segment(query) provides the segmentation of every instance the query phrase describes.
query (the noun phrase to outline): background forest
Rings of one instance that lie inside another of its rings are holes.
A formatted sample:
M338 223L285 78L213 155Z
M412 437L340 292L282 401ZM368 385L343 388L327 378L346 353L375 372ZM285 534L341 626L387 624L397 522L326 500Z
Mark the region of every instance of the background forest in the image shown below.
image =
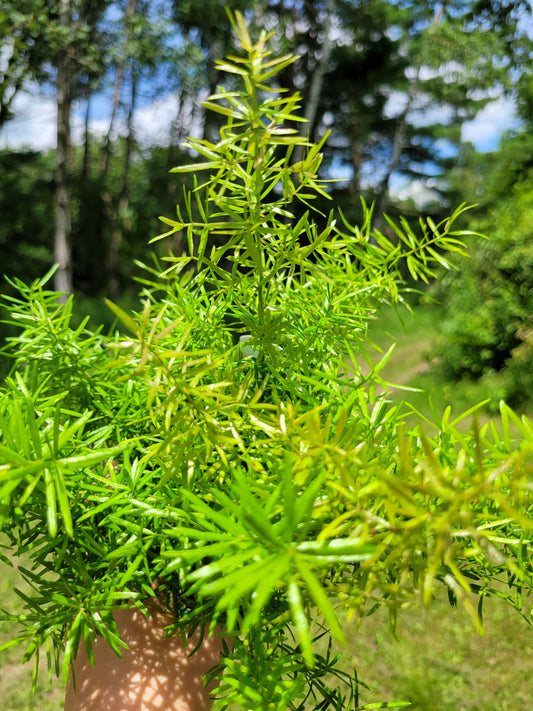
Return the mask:
M421 293L413 291L411 307L419 315L417 331L403 326L388 312L373 333L376 345L387 347L388 331L395 332L400 347L390 363L392 382L434 388L442 404L462 405L455 383L460 381L465 403L484 399L489 412L503 398L516 407L530 410L533 397L533 147L532 4L513 0L453 0L446 2L399 0L120 0L0 0L0 245L3 273L9 278L36 279L58 262L54 288L77 296L78 319L89 313L96 323L113 323L104 296L127 307L136 303L134 260L150 262L148 241L162 230L157 215L170 215L181 202L188 174L169 174L171 169L192 159L181 145L188 135L218 140L217 115L200 106L221 81L214 64L233 52L233 37L225 6L244 12L252 28L276 29L277 55L295 51L301 59L285 69L280 84L301 95L302 110L308 122L301 130L318 142L329 132L322 171L332 200L352 223L362 220L361 198L373 206L373 225L393 241L396 235L387 215L410 224L422 215L438 222L460 203L475 205L462 216L463 227L489 236L469 241L471 259ZM356 660L364 680L394 688L394 697L409 698L418 709L524 708L530 697L521 697L520 678L505 678L510 697L482 698L488 663L496 686L503 670L519 671L521 664L514 664L518 632L497 607L495 621L505 627L504 634L480 662L463 646L462 622L448 625L453 640L433 642L424 657L435 675L416 678L422 622L411 619L412 652L399 651L379 620L369 634L375 641L365 658ZM57 145L43 152L11 140L20 119L17 104L28 93L56 102ZM499 141L482 139L483 120L511 106L515 109ZM458 689L454 672L467 662L472 666L467 687ZM140 114L153 120L154 134L141 130ZM182 235L173 236L172 252L180 254ZM527 658L531 647L524 641L519 651ZM452 642L455 656L443 661ZM382 670L383 655L393 678ZM7 280L2 290L9 296L11 287Z
M170 176L169 169L191 159L180 146L187 136L217 138L216 113L205 111L200 104L216 87L215 61L231 53L233 41L225 6L247 13L251 27L276 28L278 51L299 53L300 61L284 70L281 84L301 94L302 109L308 123L301 129L317 141L330 131L322 176L332 179L330 195L350 221L358 222L362 198L374 204L373 225L395 238L384 214L413 221L422 213L438 220L459 203L477 204L465 217L465 227L488 234L491 241L471 243L472 260L430 295L446 306L433 320L442 326L432 347L446 378L481 380L495 404L503 395L514 405L533 394L531 305L533 258L528 238L533 224L531 26L531 3L514 0L456 0L445 2L401 0L203 1L143 0L25 0L0 2L0 146L0 243L3 273L9 277L38 278L56 261L55 288L66 293L76 290L80 307L102 319L110 318L102 305L104 296L129 304L134 296L132 258L146 258L148 240L160 231L157 215L169 214L182 199L183 176ZM57 148L44 152L21 147L17 102L29 94L56 102ZM491 118L508 129L498 141L482 136ZM154 131L140 130L140 114ZM180 235L174 239L173 252L180 252ZM9 143L18 134L17 149Z

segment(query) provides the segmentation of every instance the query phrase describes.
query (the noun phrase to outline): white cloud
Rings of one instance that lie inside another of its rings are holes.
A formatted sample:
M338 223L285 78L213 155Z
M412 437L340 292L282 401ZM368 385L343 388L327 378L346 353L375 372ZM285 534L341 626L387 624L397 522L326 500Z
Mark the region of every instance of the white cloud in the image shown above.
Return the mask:
M453 109L449 106L436 103L426 94L420 93L411 104L409 115L409 119L414 126L421 127L436 124L447 125L453 117ZM396 118L400 116L407 106L408 97L407 93L394 90L389 95L384 110L386 118Z
M486 105L473 120L464 123L462 129L462 141L473 143L477 150L482 151L494 150L502 133L507 130L520 127L513 98L507 97L499 97ZM419 127L434 124L448 125L453 115L453 109L444 105L432 104L423 96L414 104L410 117L414 125ZM390 118L400 115L406 106L407 96L406 92L392 91L385 105L385 115Z
M37 88L33 87L34 91L30 89L18 93L13 102L12 108L16 118L8 122L0 132L0 148L19 148L26 147L43 151L56 146L56 107L54 98L40 95Z
M494 150L502 133L505 131L519 126L519 121L514 103L511 98L500 97L500 98L487 104L478 114L475 119L464 123L462 129L462 140L466 142L471 142L477 150L483 151Z
M177 111L176 98L172 95L159 99L148 105L137 110L134 117L134 126L137 139L141 144L154 145L158 145L167 144L170 136L171 125Z
M20 92L15 99L13 107L14 118L6 124L0 132L0 148L28 148L43 151L56 147L56 121L57 111L54 97L43 96L35 86L34 91L30 89ZM175 95L169 95L136 110L134 116L134 130L141 145L161 145L168 144L172 124L178 109ZM74 104L71 122L72 140L75 145L83 142L84 126L84 107ZM102 136L107 133L109 126L109 117L90 120L89 126L91 134ZM189 117L191 121L190 133L199 137L201 133L201 125L197 119L198 114L194 106L186 106L185 111L192 113ZM114 136L125 135L126 127L123 115L119 115L115 122Z
M392 90L389 95L385 104L384 113L387 118L393 118L399 116L405 109L407 102L407 93L402 91Z
M36 85L18 93L13 103L14 118L6 123L0 133L0 148L30 148L36 150L45 151L56 147L56 131L57 109L54 97L42 94ZM81 143L84 131L84 121L81 114L77 115L74 110L71 120L72 139L74 143ZM91 121L91 132L102 134L107 131L108 119Z
M390 192L394 199L402 201L412 200L418 209L423 209L432 204L440 203L440 196L438 192L432 189L432 184L431 180L425 181L418 179L411 181L407 180L404 176L392 176L390 188Z
M15 99L13 107L15 118L7 123L0 132L0 148L10 147L15 148L27 147L39 150L47 150L56 146L56 108L54 98L39 93L38 87L29 87L26 91L20 92ZM474 120L466 122L463 126L462 139L473 143L477 150L491 150L495 148L502 132L518 126L519 122L512 98L500 98L486 105ZM164 144L169 140L171 124L177 110L175 97L169 95L135 111L135 128L138 140L145 145ZM448 123L449 117L443 107L435 106L417 110L412 117L416 125L423 125L434 122ZM390 117L399 114L405 106L406 96L401 92L391 92L386 105L385 114ZM84 128L82 114L74 112L72 123L72 134L74 143L81 143ZM102 135L108 130L108 118L92 119L89 125L92 133ZM123 134L126 128L121 118L116 124L116 134ZM198 121L193 120L191 134L197 134L200 127Z

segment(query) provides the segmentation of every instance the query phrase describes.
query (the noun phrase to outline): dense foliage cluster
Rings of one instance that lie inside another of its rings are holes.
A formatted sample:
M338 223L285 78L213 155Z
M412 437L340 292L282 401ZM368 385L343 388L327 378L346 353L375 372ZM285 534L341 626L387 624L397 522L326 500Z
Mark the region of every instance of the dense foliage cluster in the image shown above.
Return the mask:
M445 307L440 340L435 349L445 373L455 379L465 376L480 380L486 387L492 410L496 410L501 399L515 406L527 406L533 396L532 366L533 362L532 320L533 292L533 253L531 247L531 237L533 229L533 182L528 151L529 139L524 134L505 140L496 160L490 155L481 163L487 168L482 181L477 174L477 187L488 212L479 210L469 221L470 226L485 234L490 238L476 240L471 251L471 259L463 262L459 271L446 277L434 288Z

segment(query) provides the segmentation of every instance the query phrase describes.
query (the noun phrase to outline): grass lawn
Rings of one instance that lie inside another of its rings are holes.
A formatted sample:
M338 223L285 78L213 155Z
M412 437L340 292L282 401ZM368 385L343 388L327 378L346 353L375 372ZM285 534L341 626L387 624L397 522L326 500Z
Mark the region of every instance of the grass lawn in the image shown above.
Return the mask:
M442 309L436 304L421 304L415 306L413 316L403 307L398 313L391 307L386 308L379 320L373 323L370 329L370 340L385 353L392 344L396 342L396 347L390 359L380 374L388 383L419 390L407 390L391 387L390 392L393 399L398 401L402 400L411 405L428 418L432 419L429 403L429 396L433 401L437 413L441 416L447 406L451 406L453 419L477 404L491 398L493 412L498 403L494 393L487 390L487 386L466 378L459 381L449 381L439 367L438 359L431 358L432 345L436 342L438 322L442 317ZM490 414L486 407L478 411L480 422L492 419L495 423L499 423L499 416ZM377 350L370 355L376 363L381 356ZM517 414L530 414L531 408L527 407ZM471 418L465 421L464 427L470 426Z
M480 637L464 609L450 607L445 599L435 602L427 612L417 610L401 612L396 637L392 634L384 609L364 622L353 632L345 628L349 641L346 646L347 661L356 666L360 679L371 687L372 693L362 689L360 703L383 701L410 701L412 711L527 711L533 708L533 628L508 605L498 599L486 600L484 607L485 634Z
M0 703L4 711L60 711L63 707L63 688L59 682L54 681L54 686L51 690L48 680L45 653L41 662L36 695L32 694L33 661L24 665L20 663L24 651L23 647L14 647L0 655ZM21 584L17 571L0 562L0 606L10 612L16 612L21 610L21 602L13 588ZM0 644L7 642L14 634L11 623L0 622Z

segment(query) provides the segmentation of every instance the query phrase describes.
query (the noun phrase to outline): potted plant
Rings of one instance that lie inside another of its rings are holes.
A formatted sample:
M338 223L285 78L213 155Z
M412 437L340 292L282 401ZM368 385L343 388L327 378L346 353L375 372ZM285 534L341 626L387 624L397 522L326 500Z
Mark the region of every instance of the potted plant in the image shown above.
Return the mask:
M494 593L520 607L520 592L530 587L530 479L531 423L502 405L503 436L491 425L462 433L450 413L412 427L402 406L390 403L381 374L389 353L376 364L369 357L368 327L384 302L402 303L404 264L413 279L427 280L450 252L461 252L464 234L453 226L463 207L440 224L421 220L419 237L405 221L389 224L394 240L372 229L369 209L361 226L350 226L342 215L315 213L314 197L328 198L326 182L318 178L322 149L297 133L298 99L272 87L272 80L294 57L271 58L264 33L254 44L239 14L233 20L244 53L218 65L240 84L211 96L203 105L226 117L218 142L190 140L199 161L175 170L194 174L194 189L185 191L185 206L158 239L183 231L188 249L146 269L140 313L127 313L110 303L124 330L112 336L70 325L72 304L45 288L49 275L29 286L13 280L21 295L9 298L9 320L21 328L9 346L15 362L0 394L0 513L10 561L16 560L32 592L20 592L26 608L13 643L25 643L24 661L46 649L49 670L67 678L76 658L93 662L103 643L119 656L129 643L138 669L146 669L143 653L159 660L164 653L143 646L121 626L121 615L130 613L141 626L151 617L163 622L172 648L188 636L203 655L203 640L215 636L218 646L207 662L215 709L359 709L357 674L346 669L334 646L343 640L347 620L364 618L378 606L387 606L393 625L402 607L431 600L439 590L466 605L479 629L483 598ZM85 708L71 691L70 708ZM510 421L521 435L516 442L510 436ZM296 148L303 151L302 160L291 160ZM507 575L508 591L501 587L501 575Z

